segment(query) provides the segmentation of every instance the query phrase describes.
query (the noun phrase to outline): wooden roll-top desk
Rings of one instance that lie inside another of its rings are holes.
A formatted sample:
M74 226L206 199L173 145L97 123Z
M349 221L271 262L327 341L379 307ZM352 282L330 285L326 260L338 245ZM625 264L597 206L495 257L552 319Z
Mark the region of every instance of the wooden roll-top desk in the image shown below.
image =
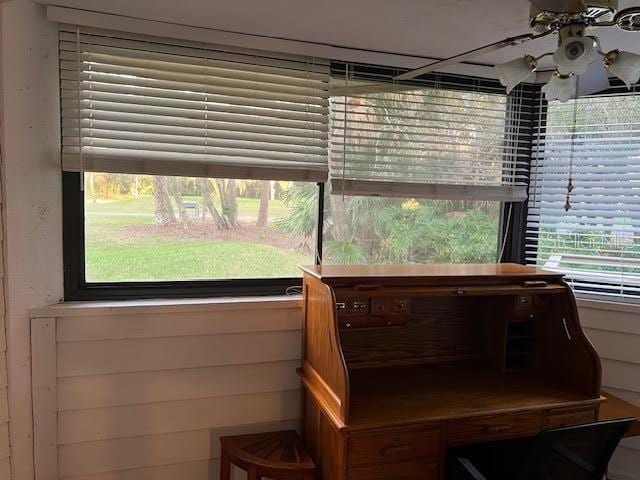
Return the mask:
M482 265L304 266L304 316L302 365L300 369L303 385L303 438L321 472L322 480L427 480L444 478L446 448L535 435L542 429L597 421L600 403L601 369L598 356L581 329L573 293L559 274L514 264Z

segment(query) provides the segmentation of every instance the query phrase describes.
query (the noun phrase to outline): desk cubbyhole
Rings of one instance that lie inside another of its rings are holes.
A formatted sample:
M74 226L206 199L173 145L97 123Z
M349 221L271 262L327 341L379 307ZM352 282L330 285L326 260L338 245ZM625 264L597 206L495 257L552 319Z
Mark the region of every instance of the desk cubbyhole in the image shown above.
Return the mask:
M533 321L522 321L520 322L509 322L507 325L507 337L515 339L516 338L530 338L535 336L536 330L536 323Z
M532 354L535 346L534 339L530 337L531 338L512 338L508 339L507 343L506 350L507 355L517 355Z
M526 320L517 319L507 322L505 348L505 361L504 365L505 371L509 371L529 369L533 368L535 363L537 336L537 323L534 317Z
M531 354L525 353L514 353L506 355L505 364L505 369L507 372L512 371L529 369L533 367L533 358Z

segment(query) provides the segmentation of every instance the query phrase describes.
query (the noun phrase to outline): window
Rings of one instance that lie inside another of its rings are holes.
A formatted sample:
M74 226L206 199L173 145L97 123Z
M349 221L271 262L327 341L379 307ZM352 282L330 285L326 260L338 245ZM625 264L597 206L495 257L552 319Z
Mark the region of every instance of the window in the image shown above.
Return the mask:
M163 296L210 296L236 294L284 294L288 288L299 285L301 276L299 265L315 263L319 188L315 183L234 179L217 179L85 172L84 192L80 191L79 173L64 173L65 290L68 299L116 298Z
M578 99L577 104L552 102L547 107L546 122L541 124L533 152L529 207L526 235L526 254L528 263L564 273L576 292L584 294L596 294L622 298L640 298L640 98L634 94L621 94L615 93ZM571 209L564 211L570 172L572 173L574 188L569 197ZM574 106L576 110L576 123L573 127Z
M325 207L325 216L328 220L325 224L323 239L323 261L330 263L344 263L348 264L371 263L489 263L497 261L501 203L497 202L429 200L412 198L372 197L331 195Z
M533 93L525 86L510 96L505 95L503 88L490 81L436 74L410 83L397 84L392 79L396 71L384 68L342 64L332 67L330 110L330 173L332 194L325 203L325 222L323 240L323 261L333 263L468 263L495 262L498 257L502 203L522 201L526 198Z
M333 263L440 263L491 262L497 259L504 205L523 199L527 171L523 162L530 147L529 90L523 88L508 98L494 81L440 75L388 92L390 70L358 65L347 82L337 63L330 86L329 61L62 25L60 31L60 68L64 188L65 290L67 299L248 294L281 294L300 283L300 266L322 260ZM324 190L330 169L332 193Z
M297 265L314 263L318 186L309 183L152 176L102 173L86 173L84 199L85 223L84 253L85 261L85 278L88 283L113 282L216 280L259 278L293 278L302 276ZM303 199L306 210L300 211L299 197Z
M411 83L396 83L393 78L397 71L345 64L331 79L331 114L330 167L332 192L350 195L374 195L456 200L525 201L529 155L530 115L532 108L527 102L532 96L528 88L522 86L509 97L504 92L504 88L490 81L436 74Z
M285 293L287 287L300 284L299 264L315 261L319 183L327 181L329 63L325 60L81 27L62 25L59 32L62 130L62 163L65 187L65 287L67 299L133 296Z

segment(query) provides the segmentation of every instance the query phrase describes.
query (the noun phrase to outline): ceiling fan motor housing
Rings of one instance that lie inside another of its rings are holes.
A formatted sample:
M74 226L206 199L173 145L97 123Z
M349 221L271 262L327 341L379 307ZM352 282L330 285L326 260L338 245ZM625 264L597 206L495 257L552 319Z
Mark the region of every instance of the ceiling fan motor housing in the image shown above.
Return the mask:
M582 23L586 25L596 22L612 22L618 10L618 0L583 0L585 10L576 12L559 12L543 10L532 4L530 10L530 26L537 32L541 33L550 30L555 30L564 25L575 23Z

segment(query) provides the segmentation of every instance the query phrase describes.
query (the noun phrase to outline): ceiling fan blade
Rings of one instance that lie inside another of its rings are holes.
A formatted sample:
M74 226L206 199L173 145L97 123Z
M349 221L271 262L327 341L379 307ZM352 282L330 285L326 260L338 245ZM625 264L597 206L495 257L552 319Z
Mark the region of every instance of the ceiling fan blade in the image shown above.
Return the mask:
M597 93L606 90L610 87L609 75L602 62L596 61L590 65L587 71L579 77L578 88L578 97Z
M410 80L424 74L439 70L448 66L463 62L471 59L503 48L522 44L529 41L549 35L552 31L550 30L536 35L530 33L509 38L481 47L477 48L455 56L432 63L414 70L409 71L394 77L394 80Z
M540 10L551 12L566 12L570 13L583 11L587 10L583 0L529 0L530 3Z

